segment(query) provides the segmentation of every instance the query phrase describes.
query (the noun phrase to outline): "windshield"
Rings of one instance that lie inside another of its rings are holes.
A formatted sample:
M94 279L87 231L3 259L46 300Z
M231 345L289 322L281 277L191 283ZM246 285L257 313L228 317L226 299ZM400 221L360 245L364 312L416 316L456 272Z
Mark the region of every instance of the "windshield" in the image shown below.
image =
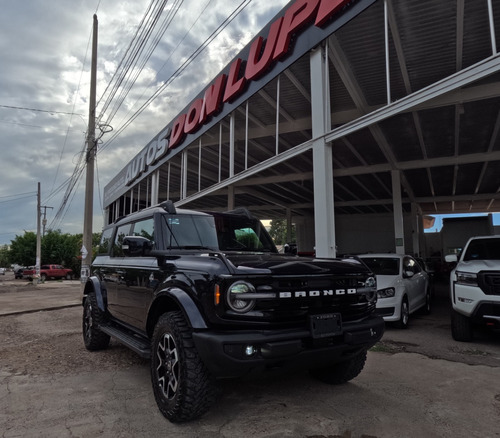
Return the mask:
M370 269L376 275L399 275L399 258L377 257L362 257L361 259Z
M478 239L472 240L468 246L465 254L464 255L464 261L477 260L500 260L500 238L490 238L486 239Z
M205 249L227 251L243 251L276 252L274 244L264 227L259 220L238 215L218 214L212 215L163 215L162 220L165 226L163 247L167 249Z
M277 252L273 242L265 228L259 220L241 215L231 215L215 214L214 217L217 231L217 235L219 247L222 251L247 251L270 252Z
M209 216L181 215L163 215L161 220L165 223L164 232L164 248L171 249L199 249L204 248L214 250L218 250L217 237L213 217Z

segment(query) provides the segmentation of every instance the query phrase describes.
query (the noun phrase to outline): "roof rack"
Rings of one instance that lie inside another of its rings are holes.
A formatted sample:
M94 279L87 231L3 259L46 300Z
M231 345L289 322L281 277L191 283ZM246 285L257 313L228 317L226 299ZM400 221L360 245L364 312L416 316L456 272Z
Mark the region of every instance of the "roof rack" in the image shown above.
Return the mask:
M244 207L240 207L233 210L228 211L224 212L228 214L243 215L250 219L254 219L254 217L248 209Z

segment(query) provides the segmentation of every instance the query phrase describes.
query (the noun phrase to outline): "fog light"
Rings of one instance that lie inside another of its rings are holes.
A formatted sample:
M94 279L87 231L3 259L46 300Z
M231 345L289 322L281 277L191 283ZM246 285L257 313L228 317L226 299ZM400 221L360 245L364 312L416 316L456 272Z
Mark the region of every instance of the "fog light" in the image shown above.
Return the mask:
M246 347L245 352L246 356L251 356L255 354L256 350L253 346L249 345L247 346Z
M458 301L464 303L469 304L473 302L473 300L471 299L466 298L458 297Z

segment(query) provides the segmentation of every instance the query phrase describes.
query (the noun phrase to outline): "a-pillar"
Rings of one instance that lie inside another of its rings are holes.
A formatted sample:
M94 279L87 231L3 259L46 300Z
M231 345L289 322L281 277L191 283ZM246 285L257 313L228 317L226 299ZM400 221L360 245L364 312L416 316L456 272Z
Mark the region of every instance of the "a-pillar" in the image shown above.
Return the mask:
M331 128L329 79L327 53L325 46L312 51L310 56L312 135L315 140L313 144L314 205L315 241L315 251L317 257L336 257L335 238L334 205L333 172L333 156L331 144L325 142L323 135Z
M393 202L394 225L395 245L396 250L396 254L405 254L404 235L404 226L402 208L401 185L401 179L399 171L393 170L391 173L392 180Z

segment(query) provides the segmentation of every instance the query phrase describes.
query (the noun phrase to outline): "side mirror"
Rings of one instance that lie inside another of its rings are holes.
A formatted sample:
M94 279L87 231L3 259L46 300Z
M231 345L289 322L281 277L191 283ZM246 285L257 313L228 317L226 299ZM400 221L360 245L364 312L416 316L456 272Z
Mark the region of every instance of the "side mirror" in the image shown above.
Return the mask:
M404 275L403 273L404 278L410 278L414 276L414 272L409 270L404 271Z
M148 256L151 251L153 246L153 242L148 239L144 237L138 236L126 236L123 241L122 245L122 249L125 256L129 257L133 257Z

